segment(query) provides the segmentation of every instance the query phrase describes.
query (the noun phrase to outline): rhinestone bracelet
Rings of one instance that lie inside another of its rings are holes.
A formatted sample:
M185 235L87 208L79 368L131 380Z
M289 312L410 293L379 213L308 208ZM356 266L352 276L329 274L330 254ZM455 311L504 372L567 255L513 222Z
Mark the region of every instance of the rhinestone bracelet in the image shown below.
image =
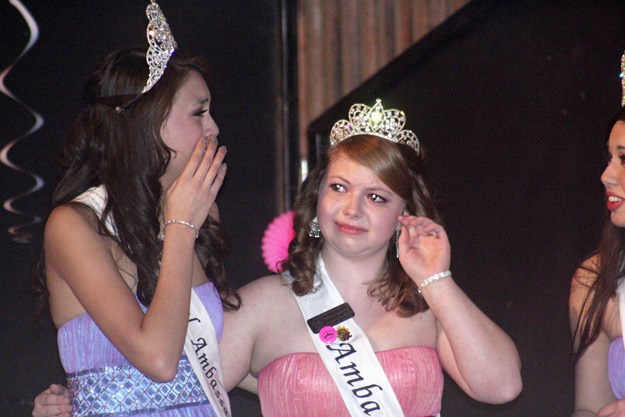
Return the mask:
M418 291L421 295L423 289L432 283L437 281L443 278L451 276L451 271L447 271L441 272L430 276L423 281L422 282L418 287Z
M182 220L175 219L171 219L164 222L162 226L160 231L159 236L160 239L164 239L164 231L166 226L173 224L178 224L186 226L194 230L195 232L195 239L197 239L199 235L199 229L194 225L186 221Z

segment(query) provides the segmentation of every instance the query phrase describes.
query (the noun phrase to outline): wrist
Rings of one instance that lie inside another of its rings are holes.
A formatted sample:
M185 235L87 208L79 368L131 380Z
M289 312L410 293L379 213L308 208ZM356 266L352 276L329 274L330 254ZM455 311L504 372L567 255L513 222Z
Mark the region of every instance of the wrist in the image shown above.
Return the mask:
M446 271L437 273L430 276L424 279L418 286L418 292L421 294L424 289L433 283L434 283L440 280L451 276L451 272L452 271L448 270Z
M164 239L165 229L166 227L174 225L188 228L195 233L195 239L199 238L199 228L193 224L189 222L183 220L175 219L171 219L164 222L161 226L160 231L158 235L159 239Z

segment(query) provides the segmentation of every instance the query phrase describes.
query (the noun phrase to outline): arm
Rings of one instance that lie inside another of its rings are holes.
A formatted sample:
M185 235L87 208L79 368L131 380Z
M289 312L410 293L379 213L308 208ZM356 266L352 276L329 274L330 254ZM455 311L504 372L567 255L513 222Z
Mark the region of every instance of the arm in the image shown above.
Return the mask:
M597 414L603 407L605 408L616 400L610 386L608 376L608 351L610 342L608 335L602 330L597 338L577 361L575 369L575 411L572 417L600 416L613 414ZM569 317L572 334L574 334L582 309L583 304L588 294L588 289L594 277L587 269L579 268L572 279L569 303ZM575 340L573 345L577 348L580 340ZM593 258L586 262L594 262ZM625 413L613 415L625 415Z
M251 294L248 287L254 283L253 281L239 290L239 294L241 297L241 304L238 310L229 310L224 312L224 323L222 337L219 343L221 363L224 374L224 382L226 390L230 391L245 380L250 375L256 328L254 325L255 320L259 318L260 314L253 314L253 299L250 298Z
M225 316L222 337L219 345L226 389L230 390L240 384L240 387L251 392L257 393L255 373L253 367L261 368L266 361L265 354L272 349L263 337L267 335L271 339L276 325L283 316L274 312L283 310L279 293L286 291L277 276L268 276L253 281L240 288L241 306L237 311L224 311Z
M65 309L65 301L72 300L86 311L111 341L134 366L147 376L158 381L167 381L175 375L182 350L187 326L194 262L195 231L178 224L168 226L165 233L162 260L157 287L149 310L144 315L124 278L110 243L97 233L93 215L70 205L58 207L52 212L47 224L45 234L46 268L51 296L51 308L54 313ZM221 165L225 151L216 151L216 144L211 144L205 154L203 142L198 140L198 145L182 173L165 193L164 219L181 219L199 225L203 223L222 183L225 173Z
M521 366L517 350L509 336L485 315L464 293L451 278L444 278L423 288L422 293L437 320L438 329L437 346L438 353L444 368L466 393L476 400L491 403L502 403L512 400L520 393L522 386L520 371ZM450 248L446 232L441 226L426 218L410 216L400 216L402 231L399 239L400 251L400 261L404 269L418 286L429 276L449 269L450 257Z

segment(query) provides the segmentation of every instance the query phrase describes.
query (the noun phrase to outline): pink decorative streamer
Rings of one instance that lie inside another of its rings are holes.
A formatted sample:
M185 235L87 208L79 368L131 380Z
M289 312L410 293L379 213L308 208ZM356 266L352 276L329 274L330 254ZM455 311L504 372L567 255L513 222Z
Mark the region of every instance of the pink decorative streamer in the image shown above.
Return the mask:
M40 129L44 125L44 120L42 116L20 100L13 94L8 89L5 85L4 81L7 75L15 65L32 47L39 37L39 29L35 20L25 6L19 0L10 0L10 3L19 11L30 30L30 37L28 43L14 61L9 64L0 74L0 92L4 94L29 111L33 116L35 120L31 128L22 134L12 140L0 150L0 162L14 170L27 175L34 179L35 184L27 190L5 200L3 204L4 209L11 213L30 218L27 222L10 226L7 231L12 235L15 242L22 243L28 243L31 239L32 235L25 229L42 221L41 217L15 208L13 204L16 200L33 193L41 189L45 183L42 178L34 173L27 171L11 161L8 154L13 147L20 141Z

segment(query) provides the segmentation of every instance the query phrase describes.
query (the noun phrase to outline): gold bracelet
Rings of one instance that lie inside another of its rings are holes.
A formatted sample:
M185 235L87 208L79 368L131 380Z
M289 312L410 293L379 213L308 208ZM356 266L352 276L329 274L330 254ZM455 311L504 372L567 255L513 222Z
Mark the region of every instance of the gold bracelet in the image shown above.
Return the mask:
M421 295L423 289L432 283L446 277L451 276L451 271L447 271L441 272L430 276L420 283L418 287L418 291Z
M195 238L196 240L199 236L199 229L194 225L186 221L182 220L175 219L171 219L164 222L161 227L160 232L158 237L161 239L164 239L164 231L166 226L173 224L178 224L186 226L194 230L195 232Z

